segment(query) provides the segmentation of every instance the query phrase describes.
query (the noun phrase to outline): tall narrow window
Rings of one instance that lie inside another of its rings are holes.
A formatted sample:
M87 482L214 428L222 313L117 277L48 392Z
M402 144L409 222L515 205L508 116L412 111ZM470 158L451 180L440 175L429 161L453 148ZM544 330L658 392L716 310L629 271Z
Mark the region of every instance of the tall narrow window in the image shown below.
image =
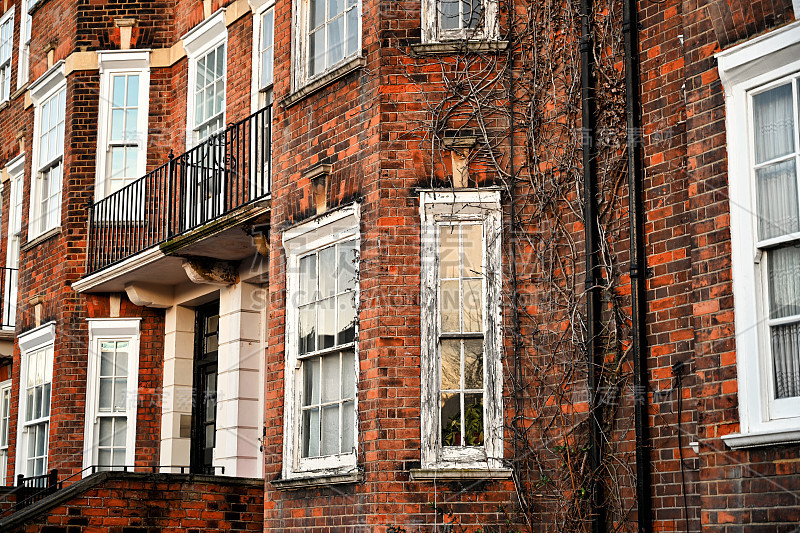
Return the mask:
M274 43L274 8L268 8L260 17L260 32L259 55L260 63L259 90L263 92L267 91L273 86ZM270 102L263 102L266 104Z
M32 351L25 356L26 361L22 387L25 405L24 412L23 437L24 441L22 445L25 456L24 473L28 476L38 476L46 473L48 461L51 388L53 369L53 349L52 345Z
M20 250L22 223L22 208L23 176L26 157L22 154L9 163L7 167L10 184L10 191L7 253L3 291L2 327L11 328L15 326L18 292L18 274Z
M30 54L31 31L32 23L32 18L28 11L30 2L27 0L21 0L20 33L20 53L18 61L17 84L17 88L21 88L29 80Z
M356 209L346 208L322 222L312 222L284 233L284 245L287 249L290 272L287 314L288 334L292 337L287 352L290 361L287 370L288 387L286 401L289 433L286 439L285 478L314 473L324 474L353 472L355 466L357 437L357 379L358 371L356 337L358 234Z
M226 44L222 43L197 59L194 84L194 124L193 129L195 140L200 143L212 134L221 130L224 125L225 108Z
M0 384L0 485L5 485L8 471L7 469L9 440L10 419L11 381L10 379Z
M10 98L11 88L11 70L12 62L14 9L13 6L0 18L0 102L4 102Z
M502 458L502 387L500 315L501 282L500 251L500 208L498 191L487 190L450 193L445 191L423 192L421 198L422 232L422 310L421 323L422 345L422 469L473 468L500 468Z
M140 50L123 50L119 51L103 51L98 53L101 76L100 89L105 96L100 102L98 142L98 162L96 196L98 200L115 192L143 176L145 171L149 96L149 52Z
M116 469L134 464L135 422L137 400L138 348L138 320L128 319L91 319L89 323L90 342L86 414L86 448L84 459L84 466L96 465L104 469Z
M34 152L28 239L30 240L60 225L61 213L61 194L63 179L64 136L66 93L65 64L61 63L40 79L29 89L34 106Z

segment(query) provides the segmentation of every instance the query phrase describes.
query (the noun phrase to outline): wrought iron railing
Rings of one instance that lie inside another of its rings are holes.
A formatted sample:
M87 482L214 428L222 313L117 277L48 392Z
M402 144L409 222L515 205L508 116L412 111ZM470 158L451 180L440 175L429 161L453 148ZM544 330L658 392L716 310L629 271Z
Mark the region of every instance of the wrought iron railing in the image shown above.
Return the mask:
M263 198L271 191L271 127L272 109L270 105L233 124L177 157L170 156L169 161L140 178L92 205L89 210L88 273L93 273L215 220L238 208Z

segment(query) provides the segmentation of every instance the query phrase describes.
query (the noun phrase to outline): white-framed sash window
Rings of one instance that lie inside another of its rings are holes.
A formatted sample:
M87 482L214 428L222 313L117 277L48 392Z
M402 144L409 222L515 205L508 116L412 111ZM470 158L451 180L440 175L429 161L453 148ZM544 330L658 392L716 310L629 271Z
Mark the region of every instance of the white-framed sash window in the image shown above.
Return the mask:
M13 46L14 22L15 10L13 4L10 9L0 17L0 103L9 100L11 92L12 54Z
M23 184L25 161L24 152L9 162L6 168L9 176L10 199L9 204L8 243L7 248L6 267L3 290L2 326L12 329L15 325L18 294L18 273L20 254L22 224Z
M21 88L27 83L29 78L30 58L30 45L31 39L32 17L29 13L29 5L33 3L28 0L21 0L20 32L19 53L17 79L17 89Z
M11 381L10 379L0 383L0 485L5 485L8 472L8 456L11 406Z

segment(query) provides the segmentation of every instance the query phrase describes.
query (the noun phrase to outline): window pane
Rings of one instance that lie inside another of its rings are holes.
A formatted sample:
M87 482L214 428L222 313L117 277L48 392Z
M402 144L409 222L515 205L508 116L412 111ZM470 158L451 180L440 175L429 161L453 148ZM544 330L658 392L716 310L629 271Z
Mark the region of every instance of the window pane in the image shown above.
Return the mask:
M326 298L332 296L336 293L336 247L332 246L319 251L319 289L321 298Z
M346 16L347 18L346 22L347 30L347 38L346 55L350 56L358 51L359 33L358 10L357 8L353 8L348 11Z
M473 29L479 25L483 17L483 7L482 0L462 0L463 18L463 27Z
M355 288L357 276L356 269L357 269L356 258L355 241L349 241L338 245L338 291L342 292L346 290L351 290Z
M299 303L300 305L316 300L317 279L316 268L316 255L313 254L300 259L299 269L300 278Z
M110 449L99 449L98 452L98 464L104 466L112 466L112 454Z
M784 247L767 251L768 257L768 272L770 311L770 318L780 318L800 314L800 247L791 245Z
M340 399L340 384L341 380L340 365L340 357L338 353L327 355L322 358L322 403L333 401Z
M466 280L462 282L463 294L463 331L468 332L476 332L483 331L482 300L482 280Z
M758 200L758 216L759 238L766 239L795 232L800 230L798 221L797 180L794 159L758 168L756 173Z
M355 394L356 373L355 362L355 354L351 349L342 353L342 393L341 397L344 399L353 398Z
M464 423L465 427L464 434L465 446L479 446L483 445L484 439L483 416L483 407L482 394L478 393L467 393L464 398Z
M125 466L126 458L126 453L124 449L122 450L114 450L113 455L113 466Z
M319 456L319 410L315 408L303 412L303 417L302 440L303 440L302 453L302 457L314 457Z
M42 416L46 417L50 415L51 386L51 385L48 381L43 387L42 392L43 399L42 400Z
M355 335L355 319L356 315L355 302L355 292L350 292L337 297L338 318L339 324L337 334L337 344L343 344L353 342Z
M309 35L309 75L314 75L324 70L325 66L324 62L325 52L325 32L323 28Z
M113 343L104 343L103 348L104 349L107 347L109 351L101 351L100 376L112 376L114 372L114 347Z
M352 451L354 447L354 435L355 423L354 402L350 401L342 404L342 434L341 453L348 453Z
M124 411L126 402L127 390L126 391L127 382L127 378L118 378L115 380L114 393L114 411Z
M322 437L322 441L323 447L321 455L331 455L339 453L340 446L339 423L339 404L328 406L323 408Z
M125 177L130 179L138 177L138 173L137 148L133 147L125 147L126 154Z
M463 262L461 275L464 277L478 277L482 276L482 245L483 238L481 225L464 225L462 228L462 254Z
M441 343L441 390L459 390L461 387L461 341L458 339L444 339Z
M124 107L125 103L125 76L112 76L112 107Z
M120 109L114 109L111 113L111 141L119 141L124 139L124 110Z
M126 103L128 107L138 107L139 85L139 75L129 75L127 79L128 83L127 92L127 101Z
M773 358L775 370L775 396L779 399L800 396L800 323L771 327L771 341Z
M99 409L102 411L110 411L112 408L112 379L100 379L99 388Z
M309 29L312 30L316 28L322 24L325 20L325 0L310 0L309 25Z
M459 270L459 259L458 255L459 245L459 230L458 226L448 226L444 225L439 227L440 257L440 278L457 278Z
M320 361L318 357L314 359L303 362L304 384L303 405L311 405L319 403L320 371Z
M112 445L113 439L113 418L105 417L100 419L99 423L98 438L99 446L107 447Z
M461 424L460 393L441 393L441 410L440 414L441 418L442 436L442 446L461 446Z
M334 306L335 302L335 298L329 298L320 302L317 307L318 311L318 326L319 330L318 339L318 349L322 349L329 348L334 346L336 330L336 310Z
M316 319L315 306L312 304L300 309L299 316L299 353L302 354L315 351L316 327L315 323Z
M114 446L120 447L124 447L126 442L127 428L127 423L125 418L121 417L115 418L114 429L113 442Z
M344 57L344 17L339 17L328 23L328 66L335 64Z
M464 369L465 389L483 389L483 341L475 339L464 339Z
M756 164L766 161L794 152L794 127L792 86L788 83L764 92L753 97L755 153Z
M126 113L124 139L130 141L137 141L138 133L138 112L137 108L127 109Z
M460 331L459 316L460 303L459 292L459 282L457 281L442 281L440 293L441 327L443 332L455 332Z
M459 6L460 0L442 0L439 2L440 8L440 22L441 28L446 30L455 29L459 29Z

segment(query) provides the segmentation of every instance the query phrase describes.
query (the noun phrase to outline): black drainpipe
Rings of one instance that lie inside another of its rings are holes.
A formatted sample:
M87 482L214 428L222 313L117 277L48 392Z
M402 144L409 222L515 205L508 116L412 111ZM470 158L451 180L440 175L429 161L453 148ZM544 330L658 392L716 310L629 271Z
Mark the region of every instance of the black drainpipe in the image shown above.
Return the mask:
M627 131L628 200L630 232L630 262L632 321L632 343L634 367L634 379L635 435L637 520L639 533L652 533L652 515L650 481L650 461L648 431L648 395L649 389L646 359L647 354L646 323L646 268L643 230L644 226L641 193L643 174L640 139L642 134L639 107L638 37L637 4L635 0L623 0L623 19Z
M605 519L603 509L603 487L598 478L601 474L602 456L602 430L599 418L602 406L599 401L598 387L599 371L603 364L599 341L601 312L599 293L599 237L596 198L595 116L593 62L593 49L591 35L591 26L592 0L581 0L580 6L581 22L581 72L582 158L584 186L584 220L586 269L587 354L588 374L587 378L590 397L590 416L591 434L589 455L591 474L590 494L592 511L592 533L603 533L605 529Z

